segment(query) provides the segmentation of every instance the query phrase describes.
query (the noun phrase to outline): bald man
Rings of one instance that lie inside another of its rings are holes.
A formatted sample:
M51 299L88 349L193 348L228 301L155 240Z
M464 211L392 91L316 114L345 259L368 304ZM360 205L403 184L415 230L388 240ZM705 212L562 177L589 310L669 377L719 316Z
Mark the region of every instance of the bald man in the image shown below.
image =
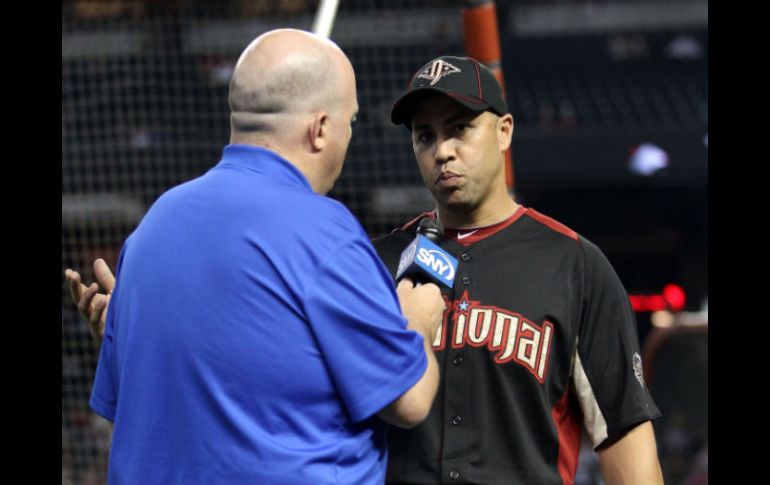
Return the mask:
M385 436L386 422L409 428L426 418L437 388L438 370L428 336L435 334L445 305L436 286L402 282L397 290L359 223L343 205L325 196L341 172L357 109L354 70L344 53L332 42L298 30L276 30L256 38L239 57L230 85L231 137L219 163L201 177L170 189L155 202L121 250L107 317L90 404L93 410L115 424L108 473L111 484L381 484L384 480L387 455ZM82 310L106 307L107 297L81 284L79 274L68 269L67 278ZM100 260L97 273L101 282L110 272Z

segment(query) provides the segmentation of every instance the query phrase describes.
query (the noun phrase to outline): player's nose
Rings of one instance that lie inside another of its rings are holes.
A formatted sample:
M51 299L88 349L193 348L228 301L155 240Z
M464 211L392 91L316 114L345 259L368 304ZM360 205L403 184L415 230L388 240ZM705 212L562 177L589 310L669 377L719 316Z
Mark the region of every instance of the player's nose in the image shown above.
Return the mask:
M443 164L448 162L454 160L456 155L455 142L454 138L450 137L439 137L436 141L436 149L434 155L435 160L437 164Z

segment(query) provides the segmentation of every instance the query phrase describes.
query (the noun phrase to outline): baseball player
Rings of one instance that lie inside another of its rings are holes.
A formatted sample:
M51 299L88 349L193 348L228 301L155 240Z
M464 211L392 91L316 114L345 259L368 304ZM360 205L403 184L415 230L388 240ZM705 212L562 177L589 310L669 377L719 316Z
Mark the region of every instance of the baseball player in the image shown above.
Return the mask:
M412 430L390 429L388 483L432 484L443 483L564 485L574 482L583 427L597 453L606 484L660 484L662 478L651 421L660 415L644 383L634 315L627 294L609 262L595 245L565 225L518 203L510 196L505 185L504 155L512 139L513 121L493 73L474 59L445 56L430 61L414 74L405 93L394 102L391 122L408 127L421 175L438 206L374 242L376 250L394 275L402 252L413 239L420 219L435 218L445 234L441 246L460 261L452 289L443 288L447 308L433 344L441 371L440 387L427 420Z
M447 308L432 344L442 373L438 393L426 421L411 430L389 429L388 484L436 484L441 483L538 485L573 484L583 429L596 450L606 484L654 485L663 483L651 421L660 415L645 386L633 312L625 291L610 263L595 245L566 226L512 200L505 185L504 155L512 139L513 121L493 73L473 59L445 56L430 61L413 75L406 92L394 103L391 120L410 129L414 151L425 184L438 205L373 243L393 276L404 248L413 240L420 220L433 217L445 232L442 247L460 261L452 290L443 290ZM98 294L98 285L84 286L75 272L68 278L81 312L89 319L96 336L102 336L108 295ZM96 278L109 292L113 282L105 262L96 260Z

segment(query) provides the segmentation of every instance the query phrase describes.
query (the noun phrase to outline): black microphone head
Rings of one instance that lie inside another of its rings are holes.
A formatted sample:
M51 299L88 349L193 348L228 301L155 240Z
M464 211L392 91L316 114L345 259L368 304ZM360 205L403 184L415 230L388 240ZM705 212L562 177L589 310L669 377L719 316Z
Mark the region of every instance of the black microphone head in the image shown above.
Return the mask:
M422 234L424 236L432 242L436 243L440 242L443 237L443 233L440 228L436 219L429 217L425 217L420 220L417 229L418 234Z

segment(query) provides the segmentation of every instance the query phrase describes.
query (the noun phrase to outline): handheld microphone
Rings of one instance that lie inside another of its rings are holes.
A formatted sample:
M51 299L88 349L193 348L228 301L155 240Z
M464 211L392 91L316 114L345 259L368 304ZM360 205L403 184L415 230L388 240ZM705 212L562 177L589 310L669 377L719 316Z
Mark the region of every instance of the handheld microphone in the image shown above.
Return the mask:
M418 234L422 234L432 242L439 244L442 238L443 238L443 234L436 220L432 218L428 217L424 217L419 222L417 230Z
M417 283L423 283L430 282L444 285L452 289L458 263L456 259L436 244L441 240L442 234L440 229L434 220L429 218L424 218L419 223L416 237L402 253L396 274L397 281L404 277L408 277Z

